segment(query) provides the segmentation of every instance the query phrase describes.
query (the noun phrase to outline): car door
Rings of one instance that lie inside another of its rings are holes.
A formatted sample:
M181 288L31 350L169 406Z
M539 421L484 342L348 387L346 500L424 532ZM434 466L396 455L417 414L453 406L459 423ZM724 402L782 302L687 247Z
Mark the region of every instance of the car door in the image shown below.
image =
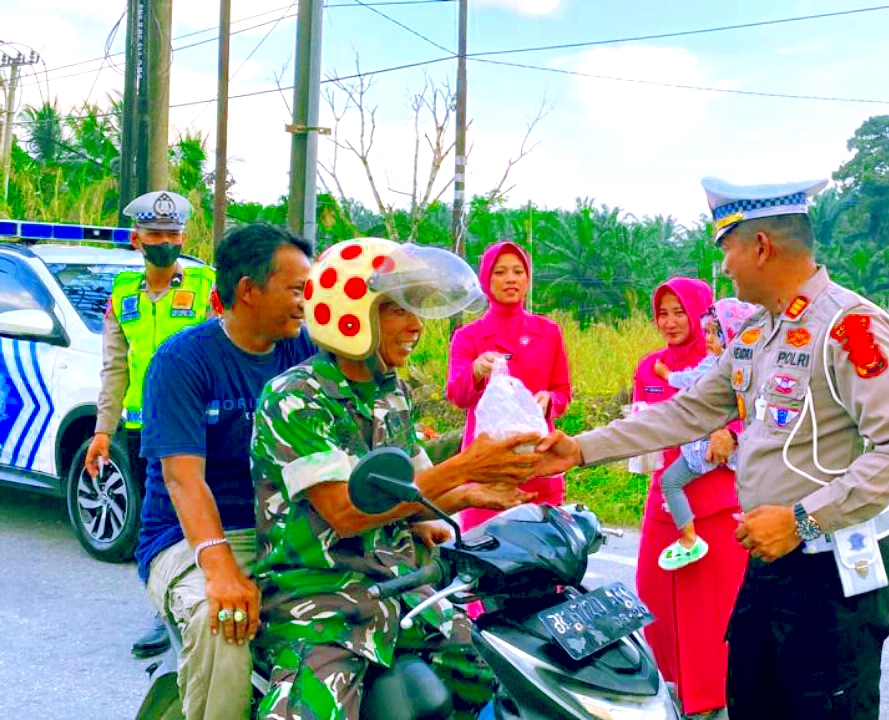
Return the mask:
M68 341L54 312L54 301L49 291L23 258L0 254L0 467L27 474L29 484L58 486L58 482L48 477L42 480L33 473L49 472L52 450L43 443L55 410L49 386L61 347Z

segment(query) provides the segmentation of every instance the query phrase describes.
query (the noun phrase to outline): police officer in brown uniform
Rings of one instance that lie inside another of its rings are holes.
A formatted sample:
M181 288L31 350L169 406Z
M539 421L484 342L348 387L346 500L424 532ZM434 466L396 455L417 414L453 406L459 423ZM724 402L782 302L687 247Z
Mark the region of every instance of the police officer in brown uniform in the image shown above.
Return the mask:
M572 438L556 432L539 446L550 453L538 472L549 475L577 464L598 464L688 442L740 418L745 422L738 453L737 488L743 513L738 516L737 538L751 555L727 633L729 644L728 709L731 720L878 719L881 650L889 631L889 597L884 560L889 553L889 541L879 539L874 520L889 504L889 317L868 300L830 281L826 268L816 264L806 199L826 186L826 181L765 186L735 186L710 178L703 180L724 257L723 270L735 282L738 298L764 306L722 355L716 367L689 390L638 415Z

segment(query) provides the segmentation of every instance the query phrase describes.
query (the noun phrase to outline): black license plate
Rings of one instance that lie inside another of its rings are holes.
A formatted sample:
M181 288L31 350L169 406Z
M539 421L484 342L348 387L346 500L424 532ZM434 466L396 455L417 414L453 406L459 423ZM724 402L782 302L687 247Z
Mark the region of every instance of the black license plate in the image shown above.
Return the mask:
M541 612L538 617L561 647L575 660L581 660L610 644L653 622L654 618L644 603L620 582L598 588L584 595Z

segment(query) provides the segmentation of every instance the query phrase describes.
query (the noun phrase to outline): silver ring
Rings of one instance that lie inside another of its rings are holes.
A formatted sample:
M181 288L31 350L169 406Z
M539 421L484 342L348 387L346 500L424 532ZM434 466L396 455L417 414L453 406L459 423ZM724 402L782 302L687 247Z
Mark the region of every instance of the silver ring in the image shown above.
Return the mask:
M236 609L233 614L233 619L235 623L242 623L247 619L247 615L244 611L240 609Z
M220 622L224 623L231 619L232 614L229 610L225 609L221 609L218 613L217 617Z

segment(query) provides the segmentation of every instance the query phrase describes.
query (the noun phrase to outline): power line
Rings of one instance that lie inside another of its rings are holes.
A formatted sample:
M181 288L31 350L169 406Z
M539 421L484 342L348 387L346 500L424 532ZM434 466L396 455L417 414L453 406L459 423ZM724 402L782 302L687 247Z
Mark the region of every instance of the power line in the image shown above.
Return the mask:
M357 5L365 8L371 11L426 42L432 46L456 56L454 52L443 46L414 29L379 10L375 9L374 3L368 3L361 0L353 0Z
M278 26L281 21L288 17L286 13L296 5L299 0L294 0L290 5L285 8L285 13L280 17L277 20L238 67L234 72L229 79L233 79L260 48L272 33ZM181 138L199 118L203 113L217 98L211 98L204 106L182 132L180 132L178 137Z
M805 95L773 92L743 90L662 82L589 73L578 71L505 61L500 61L468 56L475 61L496 65L527 69L565 75L632 83L669 88L751 96L775 98L871 104L889 104L889 100L839 97Z
M455 0L383 0L379 2L363 3L369 7L384 6L417 5L434 5L457 2ZM45 73L50 73L65 69L95 62L103 61L110 57L123 56L125 52L121 51L94 58L75 62L46 69ZM293 4L287 5L233 21L232 24L236 24L249 21L265 15L273 14L291 8ZM190 32L177 36L172 40L181 40L209 32L217 31L219 27L212 27ZM232 32L231 35L249 31L270 24L280 22L281 18L275 20L271 20ZM217 36L202 41L177 48L174 50L181 50L217 41ZM329 3L325 8L346 8L355 7L352 3ZM95 71L89 70L80 73L63 76L56 79L61 79ZM294 14L287 17L295 17L295 12Z
M889 5L858 9L741 24L655 35L640 36L549 46L469 53L468 58L487 63L566 75L707 92L788 99L875 104L889 104L889 100L805 95L758 91L750 91L660 82L595 74L512 62L485 59L492 55L518 53L596 45L612 44L649 39L658 39L732 30L841 16L889 9ZM382 13L374 11L429 43L448 52L449 56L389 67L373 71L325 79L322 83L342 81L445 62L456 57L453 53L426 36ZM450 2L454 0L393 0L389 2L367 3L355 0L354 4L332 6L337 7L369 7L385 4L429 4ZM292 86L231 95L229 99L237 99L294 89ZM213 102L214 98L170 105L174 108ZM239 32L286 19L286 15L277 20L244 29Z
M475 52L466 54L468 58L479 58L500 55L570 49L652 40L666 39L721 32L859 14L889 9L889 5L882 5L863 8L729 25L665 33L644 35L562 44ZM328 4L328 8L354 8L362 6L369 8L387 5L432 5L456 1L454 0L383 0L379 2L359 2ZM121 52L50 69L46 73L62 69L105 59L124 54ZM232 32L233 35L245 32L295 16L295 14L276 20L271 20ZM439 48L444 49L440 45L412 29L385 15L384 17ZM173 49L175 52L218 41L213 37ZM288 7L284 6L280 8L244 18L234 22L244 22ZM91 69L58 77L53 79L64 79L96 71ZM207 32L216 28L210 28L178 36L176 40ZM35 83L22 83L20 87L27 87Z
M729 89L668 83L587 73L576 71L480 58L475 58L469 53L466 57L485 63L554 73L566 75L658 86L677 89L788 99L875 104L889 104L889 100L805 95ZM331 77L321 80L322 84L333 83L446 62L455 59L454 54L442 57L341 76ZM292 85L243 93L229 96L230 100L256 96L295 89ZM217 98L208 98L169 105L171 109L213 102ZM13 125L21 126L34 124L34 121L15 121ZM97 114L95 117L107 117L114 113Z
M440 63L455 59L452 55L433 59L384 68L377 70L327 78L321 81L322 84L334 83L397 71ZM284 91L293 90L295 85L283 87L278 87L228 96L230 100L256 96ZM203 103L209 100L197 100L171 105L171 108L184 107ZM213 102L217 98L210 98L209 102Z
M611 39L521 48L486 51L471 53L466 56L477 58L487 56L556 50L560 50L639 41L664 39L767 26L865 13L889 9L889 4L864 8L761 21L666 33L643 35Z

